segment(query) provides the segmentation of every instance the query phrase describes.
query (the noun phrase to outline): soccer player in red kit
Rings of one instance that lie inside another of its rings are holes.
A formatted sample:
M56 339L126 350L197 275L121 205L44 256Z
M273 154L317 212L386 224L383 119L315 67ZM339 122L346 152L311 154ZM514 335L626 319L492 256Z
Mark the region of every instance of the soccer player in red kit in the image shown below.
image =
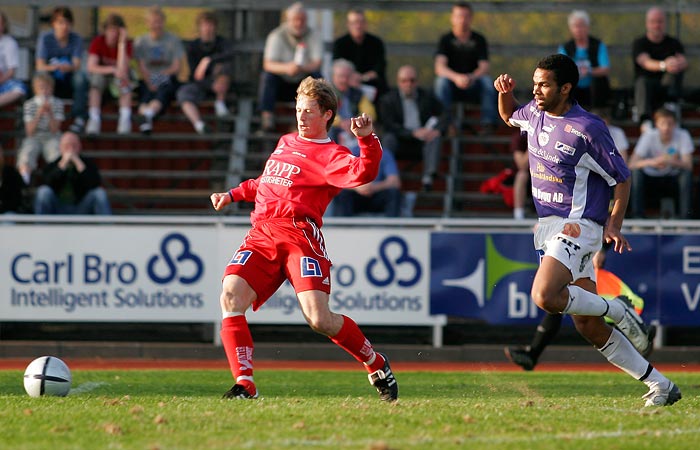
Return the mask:
M225 269L220 300L223 316L221 337L235 382L234 386L224 394L224 398L255 398L259 395L253 379L253 341L245 314L250 305L256 310L288 279L294 288L305 319L313 330L326 336L364 365L369 373L369 379L383 401L395 401L398 396L398 385L385 355L375 351L356 323L349 317L331 312L329 305L331 261L327 255L321 230L322 216L331 200L341 189L355 187L371 182L376 177L382 154L381 144L373 131L372 119L364 115L351 119L351 130L359 140L360 156L356 158L348 149L333 142L327 135L338 108L337 96L328 82L308 77L301 82L297 90L296 115L298 132L282 136L258 178L247 180L227 192L211 194L211 201L217 212L233 201L256 202L251 217L252 227Z

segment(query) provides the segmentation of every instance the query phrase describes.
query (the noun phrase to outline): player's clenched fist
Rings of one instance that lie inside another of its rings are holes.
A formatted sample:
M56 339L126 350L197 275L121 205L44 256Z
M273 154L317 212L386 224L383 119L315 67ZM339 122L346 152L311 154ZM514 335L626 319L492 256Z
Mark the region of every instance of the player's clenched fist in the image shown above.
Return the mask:
M362 115L350 119L351 123L351 130L356 137L362 137L367 136L373 132L373 126L371 117L364 113Z
M232 198L228 191L223 193L211 193L210 199L215 210L219 211L232 202Z
M506 74L500 74L494 81L494 87L499 93L503 94L511 92L515 89L516 84L514 79L510 75Z

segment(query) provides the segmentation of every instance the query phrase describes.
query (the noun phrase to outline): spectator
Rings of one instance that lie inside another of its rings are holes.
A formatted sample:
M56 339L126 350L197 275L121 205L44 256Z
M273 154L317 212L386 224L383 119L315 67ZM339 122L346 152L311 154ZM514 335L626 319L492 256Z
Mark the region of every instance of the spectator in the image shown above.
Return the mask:
M0 107L13 103L19 100L27 94L26 86L20 81L14 78L17 69L19 65L19 53L17 41L10 35L9 22L5 13L0 11Z
M333 216L353 216L362 212L383 213L388 217L398 217L400 213L401 202L400 181L395 159L389 152L384 152L380 164L379 173L373 182L351 189L343 190L333 203ZM376 121L376 111L372 103L364 94L362 90L351 85L353 80L358 75L352 62L344 59L336 59L332 67L332 84L338 96L338 110L333 123L329 132L329 137L341 145L348 147L355 155L359 157L359 144L351 129L351 119L364 114Z
M451 111L453 100L480 102L482 132L487 133L491 132L498 122L497 103L497 97L491 80L488 75L489 69L489 55L487 41L484 36L471 30L471 26L473 13L471 4L465 2L459 2L452 6L451 19L451 31L443 35L439 41L434 63L435 78L435 93L442 103L448 115ZM455 124L458 128L462 124Z
M153 120L174 99L178 84L177 75L180 71L185 53L181 40L175 35L164 30L166 19L164 12L158 7L152 7L148 10L146 18L148 33L137 38L134 53L141 79L140 88L140 103L138 109L139 130L145 134L150 134L153 127Z
M645 20L646 34L636 39L633 44L633 51L635 82L635 106L639 121L646 126L653 112L666 103L673 103L677 114L681 113L676 103L681 99L683 75L688 65L682 43L678 40L666 34L666 19L664 11L658 7L652 7L647 11Z
M119 99L119 117L116 131L120 134L126 134L131 132L131 111L132 89L129 68L129 63L133 54L133 43L127 36L126 25L123 18L117 14L109 14L102 25L102 33L94 38L89 46L87 69L90 80L89 103L89 117L87 127L87 134L99 134L101 127L101 106L103 93L108 87L111 94Z
M198 33L198 38L188 44L186 50L189 66L191 70L189 82L177 90L177 99L184 113L199 134L204 134L206 130L205 123L201 118L197 104L210 94L214 94L215 99L214 108L217 117L224 117L230 114L226 104L226 96L229 90L231 82L230 74L232 70L229 61L234 53L228 49L228 45L225 39L217 34L217 18L213 12L202 12L197 17L196 21Z
M527 142L527 133L518 131L512 135L510 147L513 154L514 163L516 168L515 177L513 183L513 217L517 220L521 220L525 218L525 204L527 197L530 177L529 172L529 160Z
M21 212L24 191L26 186L21 176L15 167L5 164L3 150L0 145L0 214Z
M579 71L579 83L572 96L586 109L603 106L608 102L610 91L609 82L610 64L606 45L600 40L590 35L590 15L584 10L573 10L568 17L568 26L572 39L558 47L558 52L568 56L575 61Z
M595 108L590 111L599 116L606 124L617 149L622 157L627 163L628 159L629 142L623 129L612 124L610 115L607 108Z
M431 190L438 170L441 148L441 137L447 129L447 119L440 102L432 92L418 86L418 74L416 68L410 65L403 65L397 72L397 83L398 87L391 90L380 99L380 119L384 126L383 144L386 149L394 152L396 159L420 159L422 154L423 170L421 182L425 191Z
M44 168L43 178L44 184L37 189L35 201L35 214L88 214L107 215L111 214L111 208L106 192L101 186L101 176L95 163L89 159L81 156L81 143L78 134L67 132L60 137L60 156Z
M388 84L386 78L386 56L385 47L382 39L375 35L367 32L367 22L364 11L360 9L351 9L347 14L347 25L348 33L334 40L332 54L334 59L346 59L353 63L360 76L360 82L364 85L368 85L374 88L375 96L369 99L375 102L388 90Z
M343 217L355 216L362 213L380 213L387 217L399 217L401 213L401 182L398 167L393 155L389 150L382 153L378 174L374 181L351 189L344 189L334 198L332 210L334 216ZM350 149L355 156L359 156L359 146L356 145Z
M628 165L633 174L631 207L633 217L645 217L646 198L653 193L661 198L666 197L678 198L678 206L681 218L689 218L691 214L692 176L693 172L693 156L694 148L690 133L686 130L678 127L675 112L662 107L653 114L655 128L650 128L641 135L630 158Z
M71 30L74 22L72 11L67 7L60 6L53 10L50 21L52 29L39 35L37 43L35 65L36 71L49 72L54 79L54 91L56 96L62 98L72 98L71 115L73 119L70 130L79 134L84 131L87 117L87 100L89 85L86 74L81 70L82 59L84 50L82 38L76 33Z
M351 130L351 119L364 113L370 117L373 121L376 121L376 111L372 103L364 94L362 90L357 87L352 86L352 81L357 74L354 66L350 61L343 59L339 59L334 61L332 68L332 84L335 89L339 99L338 110L330 130L329 131L329 137L339 144L347 147L352 150L359 145Z
M23 103L23 118L26 136L22 143L18 154L17 165L18 170L22 177L25 184L30 185L32 172L36 169L38 156L41 152L46 162L52 161L59 156L59 142L61 125L65 118L64 113L64 105L62 101L53 95L54 79L48 73L40 72L33 76L32 87L35 95Z
M323 44L320 36L307 26L307 11L301 2L295 2L285 10L285 22L270 32L267 37L264 50L259 99L262 122L261 127L263 131L273 131L275 127L274 115L275 101L294 101L297 86L301 80L308 76L319 78L322 60Z

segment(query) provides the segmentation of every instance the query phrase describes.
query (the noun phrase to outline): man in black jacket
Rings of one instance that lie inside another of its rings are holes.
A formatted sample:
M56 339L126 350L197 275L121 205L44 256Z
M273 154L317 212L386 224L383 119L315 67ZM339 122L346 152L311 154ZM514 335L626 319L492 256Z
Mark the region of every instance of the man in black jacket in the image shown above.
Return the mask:
M43 172L43 184L37 190L35 201L35 214L90 214L107 215L111 214L111 207L106 192L101 186L101 176L95 163L89 159L80 156L81 144L79 136L72 132L66 132L61 136L60 145L60 157L46 166Z
M367 31L367 21L363 10L353 9L347 13L347 25L348 33L334 40L332 50L333 60L344 59L351 61L359 73L361 83L376 88L376 94L372 101L376 102L388 89L385 71L387 64L385 46L381 38Z
M443 112L442 104L432 92L418 86L417 69L410 65L404 65L397 71L397 83L398 87L391 90L380 99L380 120L383 125L384 132L382 138L383 147L387 150L392 151L397 159L420 159L422 154L423 166L423 172L422 179L423 189L427 191L432 189L433 182L438 170L442 142L441 138L447 127L447 120Z
M5 164L2 146L0 146L0 214L9 213L17 213L22 212L22 204L23 196L26 186L20 174L14 166Z

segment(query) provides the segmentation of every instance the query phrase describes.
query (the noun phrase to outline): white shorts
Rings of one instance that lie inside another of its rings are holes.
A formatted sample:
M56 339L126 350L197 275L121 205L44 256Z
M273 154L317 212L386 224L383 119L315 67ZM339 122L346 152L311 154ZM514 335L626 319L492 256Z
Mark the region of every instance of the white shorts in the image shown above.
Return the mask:
M592 262L593 255L602 247L603 227L596 222L586 219L571 219L554 216L540 218L534 233L534 245L541 259L544 255L553 257L567 267L571 273L574 281L583 278L589 278L595 282L595 272Z

